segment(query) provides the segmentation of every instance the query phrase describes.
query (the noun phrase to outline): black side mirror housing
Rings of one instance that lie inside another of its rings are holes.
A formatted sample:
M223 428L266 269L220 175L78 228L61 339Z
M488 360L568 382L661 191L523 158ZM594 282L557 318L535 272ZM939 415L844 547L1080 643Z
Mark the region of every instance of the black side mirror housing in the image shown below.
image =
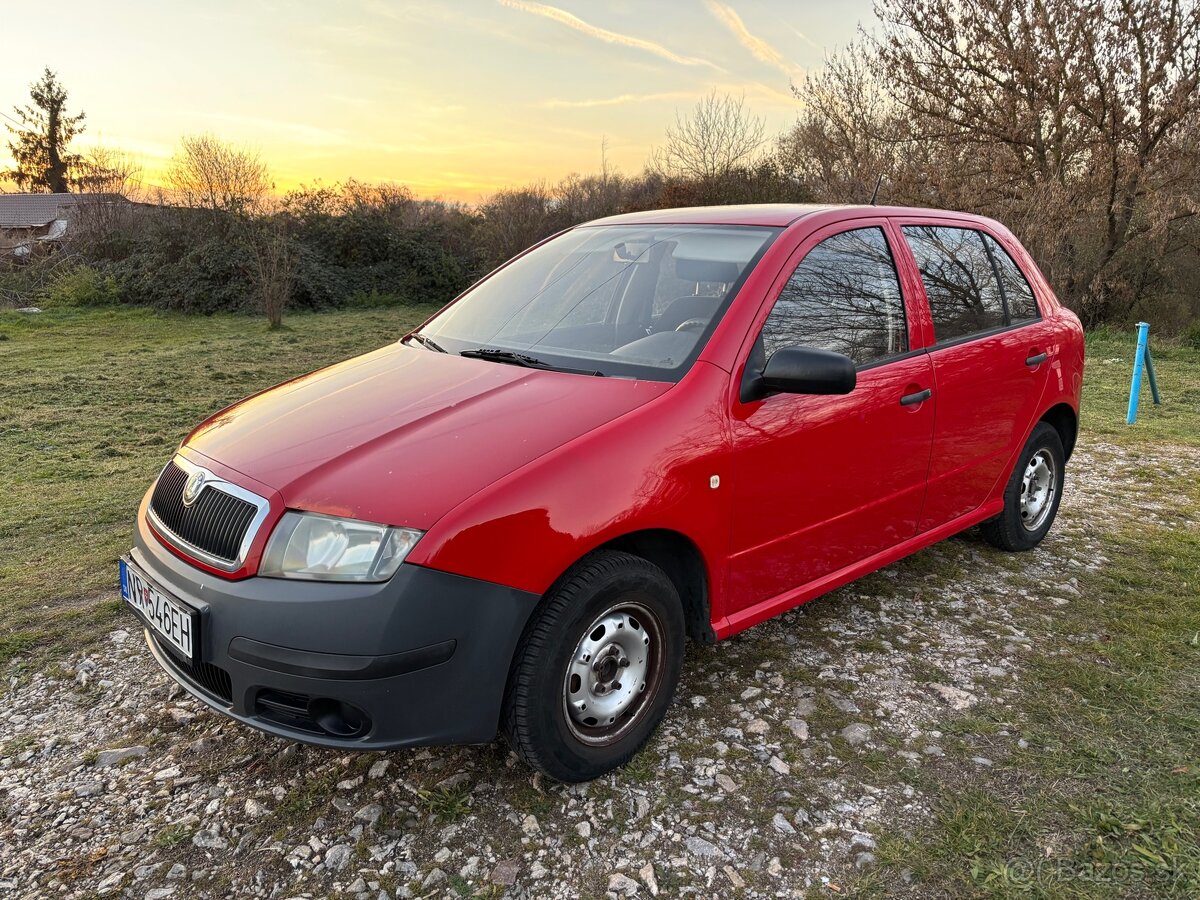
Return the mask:
M775 351L767 362L761 376L761 387L763 392L820 395L839 395L851 393L856 385L856 370L854 362L847 356L831 351L795 346L788 346Z

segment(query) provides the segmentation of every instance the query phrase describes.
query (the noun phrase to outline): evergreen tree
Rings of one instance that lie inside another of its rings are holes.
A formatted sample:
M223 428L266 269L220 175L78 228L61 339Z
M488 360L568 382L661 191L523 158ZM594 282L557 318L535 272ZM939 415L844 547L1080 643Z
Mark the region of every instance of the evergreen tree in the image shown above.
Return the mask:
M48 66L39 81L31 85L30 94L33 104L14 108L21 126L7 126L13 138L8 145L17 166L0 174L1 178L14 182L22 191L63 193L70 190L73 180L72 173L78 170L83 159L78 155L68 153L67 148L72 139L84 130L85 113L69 116L65 111L68 93Z

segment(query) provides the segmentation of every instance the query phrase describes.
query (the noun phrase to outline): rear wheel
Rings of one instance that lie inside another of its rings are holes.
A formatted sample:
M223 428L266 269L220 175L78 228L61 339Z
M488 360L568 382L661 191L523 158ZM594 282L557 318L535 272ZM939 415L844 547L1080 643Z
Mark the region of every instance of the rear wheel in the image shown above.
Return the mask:
M1004 509L999 515L981 524L981 532L988 542L1001 549L1012 552L1029 550L1041 542L1053 524L1061 500L1065 465L1063 446L1057 431L1048 423L1038 422L1018 460L1004 494Z
M515 658L506 695L503 729L511 746L529 765L565 783L591 780L626 763L649 738L669 707L679 676L683 657L684 623L680 601L672 583L660 568L639 557L617 551L598 551L584 558L554 585L535 614Z

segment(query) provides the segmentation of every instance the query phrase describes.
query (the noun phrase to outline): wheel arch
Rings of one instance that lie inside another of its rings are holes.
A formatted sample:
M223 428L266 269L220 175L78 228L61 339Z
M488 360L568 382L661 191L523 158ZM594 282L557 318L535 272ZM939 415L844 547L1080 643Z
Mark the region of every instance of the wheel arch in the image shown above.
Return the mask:
M1078 436L1078 421L1076 411L1067 403L1063 402L1055 405L1045 412L1038 421L1049 423L1058 432L1064 451L1064 461L1070 458Z
M645 529L613 538L593 549L620 550L642 558L661 568L676 588L682 603L688 638L701 643L713 643L717 639L712 627L708 569L700 549L690 538L680 532L668 529Z

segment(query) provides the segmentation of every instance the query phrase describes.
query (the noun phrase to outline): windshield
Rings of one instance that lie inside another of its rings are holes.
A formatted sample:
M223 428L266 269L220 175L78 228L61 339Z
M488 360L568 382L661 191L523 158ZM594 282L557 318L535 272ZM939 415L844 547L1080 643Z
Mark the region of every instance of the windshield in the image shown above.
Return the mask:
M699 353L734 292L779 229L744 226L677 225L611 225L576 228L523 255L476 286L419 331L420 345L492 360L622 376L675 381Z

